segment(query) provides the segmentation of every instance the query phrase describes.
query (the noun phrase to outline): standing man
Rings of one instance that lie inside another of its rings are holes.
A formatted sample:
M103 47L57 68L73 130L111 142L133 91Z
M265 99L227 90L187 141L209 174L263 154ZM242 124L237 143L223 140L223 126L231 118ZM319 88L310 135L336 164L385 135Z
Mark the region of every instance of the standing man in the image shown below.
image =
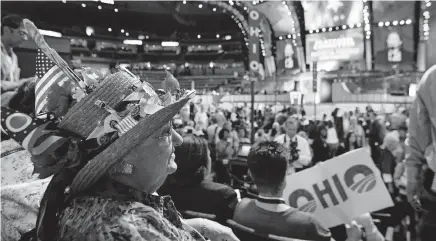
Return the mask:
M13 51L13 47L18 47L22 42L27 40L28 38L27 32L23 24L23 20L20 16L16 15L8 15L1 20L1 82L2 106L7 105L10 99L13 95L15 90L25 82L34 78L26 79L20 79L20 69L18 66L18 60L16 55Z
M433 65L422 77L417 88L416 97L410 112L409 132L408 143L409 149L406 158L407 182L407 194L408 200L415 209L419 211L424 210L420 228L422 241L428 241L433 240L436 236L436 178L435 174L436 170L436 100L433 96L436 92L436 65Z
M371 156L376 165L380 168L381 163L380 156L381 150L380 152L380 147L383 143L385 132L382 125L381 124L377 119L377 115L376 114L373 110L369 110L368 112L369 118L369 131L368 136L369 140L369 144L371 152Z
M290 171L294 171L293 168L296 171L299 171L306 167L311 163L312 157L310 146L307 140L301 136L297 135L299 124L298 120L291 116L286 121L284 124L284 130L287 132L284 134L282 134L275 138L275 141L289 149L290 153Z

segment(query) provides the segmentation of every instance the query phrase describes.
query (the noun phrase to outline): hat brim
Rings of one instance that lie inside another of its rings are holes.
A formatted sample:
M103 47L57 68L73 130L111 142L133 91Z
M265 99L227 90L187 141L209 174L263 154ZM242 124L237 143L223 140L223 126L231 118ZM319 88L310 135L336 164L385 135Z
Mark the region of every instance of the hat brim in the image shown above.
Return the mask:
M191 98L189 96L169 105L153 114L145 117L140 120L138 124L129 131L120 137L113 143L87 163L79 172L74 179L70 188L71 194L82 192L91 186L109 171L110 168L116 164L133 149L142 143L152 135L157 130L170 121Z

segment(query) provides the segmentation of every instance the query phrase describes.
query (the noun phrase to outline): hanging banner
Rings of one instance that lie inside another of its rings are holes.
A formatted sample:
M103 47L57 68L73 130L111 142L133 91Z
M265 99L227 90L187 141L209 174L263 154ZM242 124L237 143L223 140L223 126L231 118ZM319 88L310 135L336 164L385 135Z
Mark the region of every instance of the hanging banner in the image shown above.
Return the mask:
M261 71L262 67L260 63L260 41L259 41L261 33L260 24L260 14L259 12L255 10L251 10L249 13L249 19L248 23L249 27L249 65L250 75L253 77L257 77Z

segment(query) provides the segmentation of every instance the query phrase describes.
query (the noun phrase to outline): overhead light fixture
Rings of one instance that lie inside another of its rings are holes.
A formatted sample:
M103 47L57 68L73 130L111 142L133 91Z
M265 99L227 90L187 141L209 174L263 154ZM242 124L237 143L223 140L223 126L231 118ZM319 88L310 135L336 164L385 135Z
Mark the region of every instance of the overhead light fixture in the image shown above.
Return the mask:
M406 24L411 24L412 22L412 20L411 19L407 19L406 22Z
M101 10L102 9L101 5L98 5L98 9Z
M175 47L179 46L179 42L171 41L162 41L161 44L161 46L166 47Z
M183 4L186 4L186 0L183 0Z
M112 32L112 28L108 28L108 31L111 32Z
M215 8L213 8L214 13L217 9Z
M146 39L149 39L149 36L147 34Z
M127 39L123 41L123 44L130 45L141 45L144 43L140 40L131 40Z
M109 4L113 5L114 4L114 0L98 0L102 3Z
M199 8L201 9L203 6L202 4L199 4L198 7Z
M94 28L89 26L87 26L86 29L86 31L85 31L88 36L90 36L94 34L95 32Z
M62 0L63 3L66 3L66 0Z
M41 29L39 30L42 35L54 37L58 37L58 38L62 37L62 34L59 32L57 32L49 30L43 30Z
M217 33L216 38L220 38L220 35L218 34Z
M124 29L121 29L121 33L124 33Z
M200 33L198 36L197 34L197 38L200 39L201 37Z
M129 36L129 33L127 32L124 34L127 36Z
M145 36L141 34L139 36L138 34L138 39L141 40L145 39Z
M232 39L231 35L226 35L225 38L225 40L231 40Z
M114 12L118 12L118 9L116 8L115 7Z
M83 3L80 5L85 8L87 6L85 5L87 4Z

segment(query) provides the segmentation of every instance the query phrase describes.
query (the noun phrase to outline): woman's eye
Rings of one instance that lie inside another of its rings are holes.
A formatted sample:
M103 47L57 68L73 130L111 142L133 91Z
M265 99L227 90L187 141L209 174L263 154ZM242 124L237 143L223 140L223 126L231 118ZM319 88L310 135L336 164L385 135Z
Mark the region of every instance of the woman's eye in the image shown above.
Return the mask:
M160 135L155 138L157 138L161 139L166 138L171 135L171 130L173 129L169 128L165 130L160 134Z

